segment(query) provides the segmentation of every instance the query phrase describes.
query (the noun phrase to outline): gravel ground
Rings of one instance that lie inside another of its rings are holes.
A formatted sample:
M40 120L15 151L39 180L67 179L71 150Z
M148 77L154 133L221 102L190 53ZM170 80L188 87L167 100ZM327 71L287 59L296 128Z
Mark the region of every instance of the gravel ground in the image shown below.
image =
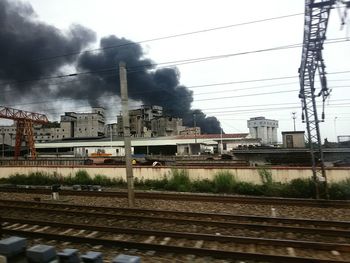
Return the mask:
M173 210L199 212L226 213L248 215L252 215L271 216L271 208L274 208L277 216L326 220L350 221L350 209L338 208L326 208L306 207L277 205L273 206L269 205L238 204L240 203L233 204L213 202L174 201L165 200L137 199L135 208L140 208ZM104 255L105 262L111 262L114 257L121 253L140 256L143 262L253 262L251 261L233 261L219 260L211 258L197 257L189 255L184 255L168 254L151 251L126 250L121 248L107 248L100 246L91 246L87 244L70 244L54 241L49 241L31 240L30 243L34 245L39 243L46 244L50 244L56 246L58 252L64 248L77 248L82 253L93 250L102 252ZM60 196L65 203L72 204L92 205L97 206L122 207L128 207L127 199L123 198L89 197L75 196ZM33 201L34 197L39 197L43 200L49 200L51 197L47 195L8 193L0 193L0 199L21 200Z
M207 202L181 201L145 199L136 199L135 207L140 208L174 210L182 211L199 212L226 213L242 215L250 215L271 216L271 209L274 208L277 216L282 217L305 218L310 219L327 220L350 221L350 209L340 208L326 208L280 205L263 205L259 204L255 205L251 204ZM127 199L123 198L93 197L73 196L61 196L61 199L71 204L78 204L99 206L120 207L128 207ZM23 200L32 201L34 197L39 197L43 200L51 198L47 195L30 194L10 193L0 193L0 199Z

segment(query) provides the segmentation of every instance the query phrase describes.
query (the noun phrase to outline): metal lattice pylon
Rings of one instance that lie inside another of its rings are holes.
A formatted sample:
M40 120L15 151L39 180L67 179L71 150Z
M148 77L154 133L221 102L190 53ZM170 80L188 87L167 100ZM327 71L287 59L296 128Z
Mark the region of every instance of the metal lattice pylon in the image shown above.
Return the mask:
M306 0L305 7L304 36L301 64L299 69L300 87L299 97L301 100L303 113L302 118L306 123L312 163L313 180L315 184L316 194L316 198L324 197L328 199L328 193L327 178L324 164L324 160L322 148L322 143L319 126L319 122L324 121L324 112L322 111L321 119L319 119L317 111L316 98L321 96L323 105L329 93L327 86L325 67L322 55L322 51L328 23L330 11L335 1L317 0ZM315 76L317 71L320 78L321 88L319 92L316 92L315 83Z

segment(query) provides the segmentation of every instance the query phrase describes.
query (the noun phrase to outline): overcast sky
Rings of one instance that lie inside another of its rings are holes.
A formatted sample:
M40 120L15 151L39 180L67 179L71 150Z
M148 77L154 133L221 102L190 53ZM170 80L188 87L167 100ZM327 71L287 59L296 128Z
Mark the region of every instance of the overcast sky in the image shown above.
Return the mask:
M66 29L74 22L94 30L99 38L113 34L136 42L171 35L230 25L262 19L294 14L304 13L304 0L227 1L187 0L170 1L158 0L139 1L133 0L124 1L113 0L29 0L39 19L60 29ZM297 76L301 55L301 47L290 49L250 54L177 66L181 75L180 82L194 91L194 99L193 108L201 108L206 114L216 116L220 121L226 133L248 132L246 119L257 116L279 120L279 132L293 129L292 112L297 112L296 126L298 131L306 129L300 118L301 112L298 96L299 85L298 78L201 87L190 87L211 84L290 76ZM146 57L157 63L243 52L302 43L303 35L303 15L297 15L292 17L195 34L163 40L142 43ZM321 125L322 137L335 140L335 130L338 135L350 135L350 74L328 74L329 88L334 87L326 113L326 122ZM328 73L350 70L350 41L325 45L324 57ZM340 31L340 21L337 11L333 9L327 35L328 39L346 37L346 30Z

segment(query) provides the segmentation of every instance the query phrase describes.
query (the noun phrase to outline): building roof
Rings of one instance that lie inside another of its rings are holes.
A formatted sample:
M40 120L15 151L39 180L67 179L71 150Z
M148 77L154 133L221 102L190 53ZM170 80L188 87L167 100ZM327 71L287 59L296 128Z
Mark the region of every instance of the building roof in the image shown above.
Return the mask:
M163 137L141 138L131 138L131 142L132 146L148 146L175 145L179 144L194 143L194 139L198 143L212 144L214 140L215 141L221 141L221 134L207 134L205 135L198 135L195 139L194 135L172 136ZM124 142L123 138L119 138L115 140L110 141L110 138L100 138L102 139L88 140L76 140L66 141L68 140L51 142L41 143L35 143L36 148L44 148L77 147L94 147L113 146L122 147L124 146ZM245 139L249 135L246 133L242 133L240 134L222 134L222 139L227 141L232 140L241 140Z
M227 139L242 139L247 137L248 135L248 133L238 133L236 134L200 134L196 135L192 134L186 135L180 135L176 136L176 139L222 139L220 138Z
M282 135L285 134L302 134L300 133L304 134L306 132L304 131L284 131L283 130Z

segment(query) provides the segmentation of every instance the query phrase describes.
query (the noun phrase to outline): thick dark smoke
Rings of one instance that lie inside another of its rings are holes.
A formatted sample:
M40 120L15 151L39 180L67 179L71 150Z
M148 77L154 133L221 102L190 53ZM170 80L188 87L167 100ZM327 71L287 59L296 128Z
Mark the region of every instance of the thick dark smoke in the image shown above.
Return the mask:
M74 62L75 58L74 56L67 57L50 61L50 63L38 62L33 62L33 60L52 56L58 54L69 53L80 50L96 38L94 32L80 25L72 25L68 32L63 32L54 27L35 20L35 14L31 6L14 0L0 0L0 78L3 80L22 80L35 79L40 77L49 75L59 70L63 66ZM18 87L23 89L23 86Z
M97 105L100 101L113 95L119 95L119 80L117 66L121 60L127 64L129 97L144 104L163 106L167 114L183 118L185 125L192 126L195 113L196 123L204 133L220 133L220 122L214 117L207 117L201 110L191 110L191 105L193 101L192 91L179 84L179 73L177 69L171 68L165 68L155 69L152 61L144 58L144 54L141 46L129 40L111 35L100 40L101 51L83 53L79 56L68 56L46 61L33 61L41 58L50 57L60 54L65 54L82 50L95 41L95 32L79 25L73 25L68 32L63 32L56 28L36 20L34 12L30 5L11 0L0 0L0 81L19 81L60 74L67 65L74 66L78 72L91 71L95 73L80 77L74 82L59 83L54 90L48 88L49 81L32 84L21 84L11 85L11 96L6 96L6 100L16 101L16 97L26 95L40 94L42 98L48 99L59 98L71 98L77 100L85 100L92 106ZM101 71L101 69L109 69L114 67L116 71ZM112 46L123 46L118 48L105 48ZM4 98L0 99L0 103L5 103Z

